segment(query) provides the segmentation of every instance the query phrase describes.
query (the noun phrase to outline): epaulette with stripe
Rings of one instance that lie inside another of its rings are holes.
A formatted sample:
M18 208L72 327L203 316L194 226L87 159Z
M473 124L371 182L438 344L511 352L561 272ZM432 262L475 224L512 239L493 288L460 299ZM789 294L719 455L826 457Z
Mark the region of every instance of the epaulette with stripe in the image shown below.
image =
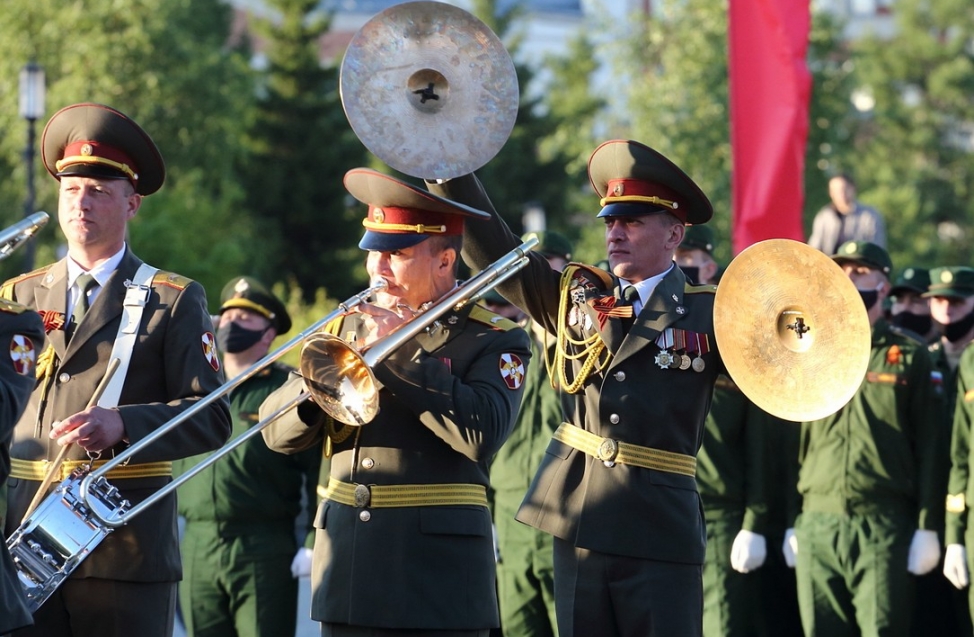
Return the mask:
M686 282L684 290L684 294L691 294L708 293L715 294L718 286L709 284L700 285L696 285Z
M16 285L28 279L36 277L47 273L54 264L49 264L27 273L22 274L6 281L0 287L0 298L8 300L13 300L13 290Z
M497 330L506 331L519 327L516 322L494 313L476 304L472 309L469 315L469 319L488 326Z
M920 345L926 346L927 344L922 336L911 330L890 324L889 327L890 331L895 334L913 341Z
M611 290L614 285L614 278L609 272L588 264L576 262L571 262L563 269L561 281L564 288L566 282L571 285L572 280L582 278L602 291Z
M3 312L13 314L22 314L27 308L20 304L6 299L0 298L0 312Z
M152 283L154 285L164 285L181 291L187 287L192 283L192 280L187 277L177 274L160 270L154 275Z

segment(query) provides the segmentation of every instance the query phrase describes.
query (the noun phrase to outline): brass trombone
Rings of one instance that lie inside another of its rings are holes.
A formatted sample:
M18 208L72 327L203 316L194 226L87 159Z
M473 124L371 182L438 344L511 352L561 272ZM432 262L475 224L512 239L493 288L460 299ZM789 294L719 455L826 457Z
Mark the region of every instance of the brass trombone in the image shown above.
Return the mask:
M49 220L49 216L47 212L39 211L12 225L0 232L0 260L6 259L13 251L36 234Z
M388 283L380 278L371 287L341 304L339 308L198 402L193 406L111 460L82 478L80 484L80 501L90 506L92 515L107 527L117 528L175 490L198 473L214 463L286 413L311 397L332 417L347 424L363 425L372 420L378 411L378 389L371 367L385 358L405 342L433 324L441 315L472 303L527 265L527 253L537 245L538 239L534 236L453 290L428 309L372 345L363 356L336 337L320 332L320 328L385 287ZM107 483L104 475L215 401L276 360L307 338L301 356L301 372L310 388L178 478L133 507L112 509L90 505L90 493L105 491Z

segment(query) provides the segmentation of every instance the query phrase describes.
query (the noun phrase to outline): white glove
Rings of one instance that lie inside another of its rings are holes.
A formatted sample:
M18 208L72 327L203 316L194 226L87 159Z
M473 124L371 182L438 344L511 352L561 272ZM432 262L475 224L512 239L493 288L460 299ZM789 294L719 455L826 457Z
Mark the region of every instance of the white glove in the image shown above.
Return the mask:
M733 569L741 573L747 573L762 566L766 558L767 551L765 536L742 529L736 536L732 546L731 555L731 564Z
M782 551L786 564L790 568L795 568L798 551L798 544L794 529L793 527L786 530L782 547Z
M312 561L313 553L312 549L303 547L299 548L292 561L290 568L293 577L298 578L310 576L312 568Z
M908 571L915 575L923 575L928 573L936 567L941 555L941 551L938 537L935 531L918 529L914 534L910 546L908 558Z
M946 546L944 572L945 577L958 589L962 589L968 586L969 582L969 577L967 564L966 549L964 545L960 544L950 544Z

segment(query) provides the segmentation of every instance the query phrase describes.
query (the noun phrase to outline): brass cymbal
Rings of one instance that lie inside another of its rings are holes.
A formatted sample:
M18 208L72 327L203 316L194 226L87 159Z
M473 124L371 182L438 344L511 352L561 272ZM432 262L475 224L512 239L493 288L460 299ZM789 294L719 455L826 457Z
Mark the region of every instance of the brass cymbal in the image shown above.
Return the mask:
M871 347L871 328L861 296L841 268L823 253L800 242L782 239L771 239L752 245L732 260L718 286L714 306L715 335L722 359L732 379L751 401L770 414L792 421L807 421L825 417L837 411L851 399L865 378Z
M475 16L452 5L429 0L394 5L373 17L356 33L345 52L340 71L341 100L349 123L360 140L375 155L396 170L415 177L448 179L470 173L483 166L500 151L513 129L518 109L519 88L512 59L497 36Z

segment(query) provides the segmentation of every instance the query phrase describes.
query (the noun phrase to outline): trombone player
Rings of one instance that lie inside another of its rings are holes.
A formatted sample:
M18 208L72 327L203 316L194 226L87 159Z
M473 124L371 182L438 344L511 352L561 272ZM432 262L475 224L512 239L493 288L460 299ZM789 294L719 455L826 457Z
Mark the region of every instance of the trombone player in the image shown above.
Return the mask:
M139 210L143 197L156 192L163 184L166 169L156 144L138 124L114 108L83 102L55 112L43 131L41 145L44 165L59 184L58 216L69 254L62 260L4 283L0 296L39 311L46 330L43 352L38 356L37 382L26 411L14 431L6 531L8 535L18 527L46 479L61 481L75 468L101 456L101 462L133 445L219 387L223 378L215 351L203 287L184 277L145 266L125 241L127 223ZM177 585L181 572L176 530L175 495L169 496L142 516L109 535L34 614L35 626L14 634L31 636L170 637L173 629ZM212 403L207 410L106 477L134 505L172 480L171 460L212 450L227 440L231 426L226 399ZM121 361L98 404L89 404L114 360Z
M378 416L367 425L356 427L332 420L314 402L306 401L262 432L269 447L287 454L320 445L333 454L330 473L315 520L312 618L322 623L323 637L435 634L439 636L486 636L498 622L490 515L487 508L488 462L513 429L522 394L524 371L531 353L527 335L515 324L470 303L460 310L450 310L421 334L405 341L373 370L381 385ZM368 346L386 337L455 288L464 222L477 226L486 213L433 195L398 180L365 168L347 172L344 183L350 194L369 208L360 248L368 252L366 268L371 279L383 278L388 284L372 304L365 304L324 328L352 345ZM268 398L261 407L262 419L302 392L304 381L297 376Z

